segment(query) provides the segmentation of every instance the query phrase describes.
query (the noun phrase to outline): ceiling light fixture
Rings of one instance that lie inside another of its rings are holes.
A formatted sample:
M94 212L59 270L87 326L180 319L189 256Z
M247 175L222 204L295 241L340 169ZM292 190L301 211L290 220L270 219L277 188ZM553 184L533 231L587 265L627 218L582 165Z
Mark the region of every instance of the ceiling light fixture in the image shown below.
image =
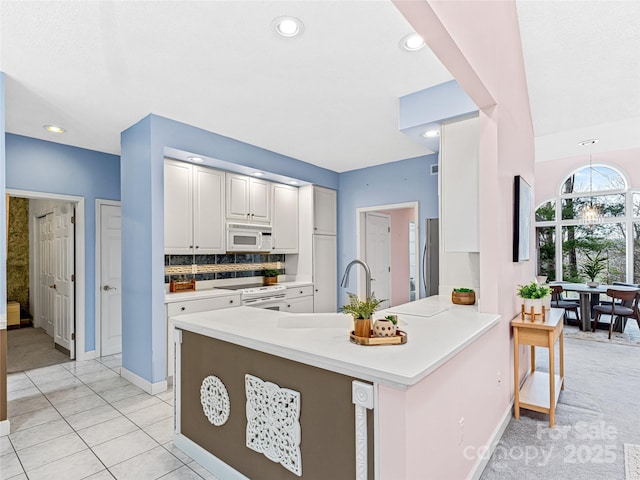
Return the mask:
M418 34L414 32L405 36L401 39L400 44L401 48L407 51L417 51L425 47L425 43L422 37Z
M257 176L262 176L265 174L262 172L256 171L252 173L254 174L252 175Z
M66 131L66 129L60 126L50 124L48 125L43 125L44 129L51 133L56 133L58 134L67 132Z
M197 163L204 163L204 159L201 157L195 156L191 156L186 159L188 160Z
M430 130L426 131L421 135L425 138L435 138L440 136L440 131L438 130Z
M272 23L273 27L278 34L285 37L293 37L302 34L304 30L304 24L298 18L287 16L276 17Z
M287 182L291 185L298 185L299 182L295 180L294 180Z
M589 203L584 205L579 215L580 223L592 227L596 224L600 223L602 216L599 206L593 204L593 194L592 177L593 173L592 158L591 152L589 155ZM598 139L590 139L579 142L580 146L592 145L598 142Z

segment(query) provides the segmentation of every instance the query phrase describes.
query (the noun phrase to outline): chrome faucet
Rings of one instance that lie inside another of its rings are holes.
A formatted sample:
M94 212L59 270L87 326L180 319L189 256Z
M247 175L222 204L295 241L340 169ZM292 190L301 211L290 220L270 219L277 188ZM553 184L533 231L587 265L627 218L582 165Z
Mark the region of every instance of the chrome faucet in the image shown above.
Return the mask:
M349 282L349 274L350 270L353 265L358 264L362 266L365 271L366 293L366 297L367 299L371 297L371 272L369 266L365 262L358 259L355 259L348 264L346 268L340 285L343 287L347 287Z

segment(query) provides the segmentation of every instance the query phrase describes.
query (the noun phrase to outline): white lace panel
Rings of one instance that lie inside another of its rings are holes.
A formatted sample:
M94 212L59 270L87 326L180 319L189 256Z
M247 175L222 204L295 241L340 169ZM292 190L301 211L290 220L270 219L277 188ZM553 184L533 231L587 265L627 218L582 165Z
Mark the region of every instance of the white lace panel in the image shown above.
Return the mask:
M219 426L225 424L229 417L230 411L230 402L228 392L223 382L217 377L212 375L205 378L201 384L200 393L200 398L204 413L212 425Z
M280 387L273 383L264 381L257 377L247 374L245 378L247 427L246 432L246 447L263 454L270 460L281 465L296 475L301 476L302 472L300 444L301 440L301 429L299 421L300 413L300 392Z

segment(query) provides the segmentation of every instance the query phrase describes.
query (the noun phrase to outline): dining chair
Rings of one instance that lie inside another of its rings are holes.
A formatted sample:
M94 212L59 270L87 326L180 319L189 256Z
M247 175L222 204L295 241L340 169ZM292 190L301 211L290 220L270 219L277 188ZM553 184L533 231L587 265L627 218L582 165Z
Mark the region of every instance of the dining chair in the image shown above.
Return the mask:
M564 314L564 318L565 324L567 319L567 311L573 311L579 324L580 323L579 308L579 304L576 302L567 300L563 298L562 294L564 290L561 285L553 285L550 287L552 291L551 306L553 308L561 308L565 310Z
M608 338L611 339L613 326L617 316L622 321L627 318L635 318L640 325L640 314L638 308L638 302L640 298L640 291L624 291L612 289L607 289L606 294L613 299L610 305L598 305L594 307L595 316L593 323L592 331L595 332L597 327L598 321L602 314L606 314L611 316L611 320L609 326L609 334Z

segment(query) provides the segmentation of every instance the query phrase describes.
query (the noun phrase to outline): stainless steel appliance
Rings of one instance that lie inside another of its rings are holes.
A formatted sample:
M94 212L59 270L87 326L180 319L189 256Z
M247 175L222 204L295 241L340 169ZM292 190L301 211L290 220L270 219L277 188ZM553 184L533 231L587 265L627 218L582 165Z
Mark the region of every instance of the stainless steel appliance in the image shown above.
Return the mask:
M272 250L272 228L267 225L244 224L238 223L227 223L227 251L234 252L259 252L263 251L267 252Z
M243 285L225 286L221 288L241 291L241 297L242 305L278 311L287 311L286 292L286 287L283 285L276 285L262 286L258 284L254 285Z
M425 293L426 297L439 294L439 218L431 218L426 219L425 230L425 244L423 252L423 273L422 278L424 283Z

